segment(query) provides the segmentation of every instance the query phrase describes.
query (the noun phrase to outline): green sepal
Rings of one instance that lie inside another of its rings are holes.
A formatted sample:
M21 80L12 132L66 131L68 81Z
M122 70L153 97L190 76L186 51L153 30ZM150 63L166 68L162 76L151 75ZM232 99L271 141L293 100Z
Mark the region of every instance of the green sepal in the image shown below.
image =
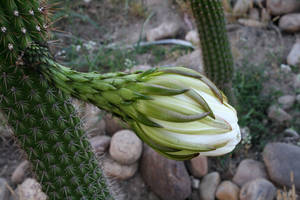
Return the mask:
M163 96L167 96L178 95L186 92L190 89L175 89L162 86L158 85L151 84L145 83L137 83L133 85L132 89L144 94L155 95Z

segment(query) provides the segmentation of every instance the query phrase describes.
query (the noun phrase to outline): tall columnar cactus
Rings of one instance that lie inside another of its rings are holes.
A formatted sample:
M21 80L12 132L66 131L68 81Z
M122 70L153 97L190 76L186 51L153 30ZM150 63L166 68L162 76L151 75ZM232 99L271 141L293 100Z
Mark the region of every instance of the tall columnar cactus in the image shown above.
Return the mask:
M37 0L0 0L0 109L6 114L9 125L13 128L17 140L21 148L24 149L35 173L42 186L43 191L46 192L50 199L55 199L59 200L64 199L111 199L107 186L102 173L86 139L82 130L80 121L68 97L58 89L52 87L44 77L37 71L32 68L34 58L26 57L26 64L23 60L24 51L34 43L45 43L47 38L48 14L49 9L45 3Z
M226 29L224 13L221 0L190 0L192 9L198 28L199 36L201 44L201 48L203 53L204 66L206 74L214 83L228 95L231 96L231 82L233 71L233 59L230 45Z

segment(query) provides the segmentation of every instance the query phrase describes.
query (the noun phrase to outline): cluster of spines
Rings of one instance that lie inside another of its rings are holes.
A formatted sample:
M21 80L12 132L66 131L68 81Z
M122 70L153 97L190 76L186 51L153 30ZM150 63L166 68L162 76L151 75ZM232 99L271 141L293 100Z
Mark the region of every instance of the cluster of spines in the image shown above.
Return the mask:
M30 45L33 41L37 42L41 42L45 41L47 34L48 25L47 16L47 9L46 4L41 3L35 0L1 0L0 7L0 42L1 50L0 54L2 59L9 59L13 62L20 54L20 52Z
M57 89L52 87L44 77L35 70L32 65L31 58L25 59L29 62L23 63L24 56L22 52L33 43L43 43L47 33L45 23L47 23L47 7L43 4L39 4L39 0L0 0L0 45L1 49L0 56L0 109L6 114L9 125L13 128L17 140L20 146L27 154L27 158L32 162L32 166L37 178L40 182L43 190L48 195L49 199L92 199L99 200L111 198L105 181L102 173L81 128L81 124L71 103L69 98Z
M204 65L205 71L207 75L220 89L224 90L227 84L231 82L233 71L233 59L230 45L226 29L224 13L221 0L190 0L193 12L196 22L198 26L198 30L203 54Z

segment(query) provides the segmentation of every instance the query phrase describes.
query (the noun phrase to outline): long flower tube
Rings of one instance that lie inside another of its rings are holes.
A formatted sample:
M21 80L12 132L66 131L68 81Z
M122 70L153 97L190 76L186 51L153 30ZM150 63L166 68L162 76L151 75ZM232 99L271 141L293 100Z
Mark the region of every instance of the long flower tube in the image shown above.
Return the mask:
M91 103L120 117L131 126L140 138L159 153L169 158L177 160L184 160L193 158L199 154L209 156L218 156L231 152L239 142L241 138L238 123L237 113L233 107L229 105L225 96L211 81L201 74L193 70L181 67L163 68L156 68L143 72L136 72L131 74L119 72L115 73L99 74L94 72L86 73L78 72L59 64L52 60L46 48L36 45L32 45L32 47L25 52L24 59L26 63L26 57L36 59L36 69L40 70L42 74L56 86L66 93L72 96Z

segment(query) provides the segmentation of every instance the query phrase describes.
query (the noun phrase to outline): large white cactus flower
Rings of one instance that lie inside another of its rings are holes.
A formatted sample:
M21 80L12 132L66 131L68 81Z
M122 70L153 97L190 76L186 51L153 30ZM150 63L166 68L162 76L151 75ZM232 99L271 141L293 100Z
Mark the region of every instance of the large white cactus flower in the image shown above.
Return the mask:
M223 93L210 81L202 75L192 70L184 68L169 68L160 70L161 73L152 76L145 81L148 84L174 89L181 89L185 90L183 93L175 95L151 95L151 100L141 100L137 101L135 108L141 113L148 117L148 119L160 126L157 127L148 125L136 121L131 124L141 138L158 152L172 159L181 160L189 159L199 154L207 156L219 156L231 152L240 141L241 137L238 122L237 114L234 108L228 104L227 99Z

